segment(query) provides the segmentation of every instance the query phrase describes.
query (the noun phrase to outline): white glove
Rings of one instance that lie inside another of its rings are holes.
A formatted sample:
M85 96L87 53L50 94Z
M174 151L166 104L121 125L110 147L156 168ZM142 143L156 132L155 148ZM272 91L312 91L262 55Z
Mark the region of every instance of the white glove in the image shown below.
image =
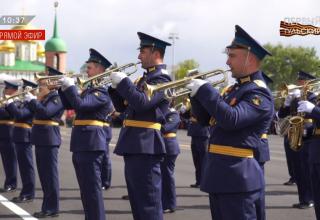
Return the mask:
M316 106L312 103L308 101L299 101L298 103L299 105L297 110L299 111L297 112L302 112L311 113L312 111L315 107Z
M31 86L26 86L24 89L24 91L29 91L33 89Z
M287 107L289 107L294 98L293 95L289 94L290 95L287 95L286 99L285 97L284 105Z
M25 95L25 100L28 102L34 99L36 99L38 98L29 92Z
M59 82L60 84L61 82L61 87L62 91L64 91L68 88L75 85L74 79L69 77L64 77L58 80Z
M189 84L186 85L186 89L187 88L191 90L191 94L190 95L191 97L195 96L200 87L205 84L209 82L199 79L192 79Z
M112 88L116 88L121 81L128 76L126 75L128 74L121 72L113 72L113 74L112 72L110 76L111 82L111 86Z
M186 111L186 106L184 104L182 107L181 105L180 111L183 115Z
M301 96L301 91L298 89L294 89L291 93L294 98L300 98Z
M12 98L11 98L7 100L6 104L8 105L12 103L13 101L14 103L14 99Z

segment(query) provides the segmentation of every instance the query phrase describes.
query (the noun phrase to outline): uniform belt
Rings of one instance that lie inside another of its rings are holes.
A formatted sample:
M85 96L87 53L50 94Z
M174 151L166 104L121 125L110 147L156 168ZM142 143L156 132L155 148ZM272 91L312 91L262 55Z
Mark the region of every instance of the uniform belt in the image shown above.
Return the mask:
M97 120L74 120L74 121L73 125L78 126L98 126L102 127L105 126L109 127L110 125L109 123Z
M32 126L26 123L19 123L15 122L14 125L15 127L28 128L28 129L32 128Z
M36 125L46 125L55 126L59 126L59 123L55 121L49 120L39 120L35 119L34 121L33 119L33 124Z
M247 149L234 147L221 145L216 145L210 144L209 148L209 152L212 153L225 155L237 157L248 158L253 158L253 150L251 149Z
M304 119L304 123L313 123L313 119Z
M106 127L110 127L110 123L106 122L103 122L103 126Z
M164 139L165 138L171 138L176 137L176 133L171 132L173 133L169 133L163 134Z
M14 123L14 121L8 120L0 120L0 125L13 125Z
M161 128L161 124L159 123L143 121L131 120L124 120L123 124L124 128L126 126L132 127L147 128L151 129L160 130Z
M268 137L269 136L265 133L261 135L261 139L267 139Z

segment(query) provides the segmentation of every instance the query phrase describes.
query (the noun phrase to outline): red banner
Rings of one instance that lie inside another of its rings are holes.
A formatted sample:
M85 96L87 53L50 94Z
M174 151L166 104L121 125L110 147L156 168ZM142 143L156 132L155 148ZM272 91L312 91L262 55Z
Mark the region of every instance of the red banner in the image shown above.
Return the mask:
M45 40L45 30L0 30L0 40L40 40Z

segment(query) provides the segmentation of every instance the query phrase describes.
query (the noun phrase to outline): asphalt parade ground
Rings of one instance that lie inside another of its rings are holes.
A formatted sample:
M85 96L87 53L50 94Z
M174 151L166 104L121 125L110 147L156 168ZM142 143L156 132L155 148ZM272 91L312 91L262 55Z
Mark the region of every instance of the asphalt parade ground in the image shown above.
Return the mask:
M271 155L271 160L265 165L266 177L266 207L267 219L272 220L315 220L314 208L303 210L292 208L292 204L298 202L296 185L290 186L284 186L283 183L288 180L288 174L283 145L283 139L278 136L269 136ZM189 185L195 182L193 165L190 147L190 137L186 136L186 130L179 130L178 137L181 147L181 153L178 157L176 163L177 211L171 214L165 214L163 219L170 220L194 220L196 219L207 220L211 219L208 197L207 194L202 192L198 189L190 188ZM71 153L69 150L70 134L71 128L62 128L61 132L63 141L59 154L60 190L60 216L56 218L49 218L60 220L80 220L84 218L79 189L71 159ZM121 196L127 194L124 177L123 162L122 158L111 153L112 165L112 187L108 190L103 192L107 219L110 220L132 220L131 209L128 201L121 199ZM37 218L31 217L34 212L40 211L42 199L42 193L40 183L36 174L36 197L33 202L16 205L9 200L18 195L22 185L19 176L18 190L10 193L0 193L0 219L8 220L23 219L31 220ZM111 143L112 152L118 137L119 129L113 129L113 137ZM0 186L3 186L5 176L1 162L0 169Z

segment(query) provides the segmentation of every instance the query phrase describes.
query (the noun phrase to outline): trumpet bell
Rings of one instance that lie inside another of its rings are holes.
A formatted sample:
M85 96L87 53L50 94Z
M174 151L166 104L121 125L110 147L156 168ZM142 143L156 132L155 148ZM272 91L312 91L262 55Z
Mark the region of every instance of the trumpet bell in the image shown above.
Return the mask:
M166 98L173 98L177 95L174 94L177 94L174 90L185 86L193 79L206 79L219 75L223 74L223 78L219 80L211 82L212 86L216 86L219 84L224 83L227 79L227 73L229 70L225 71L223 70L218 69L214 70L202 73L198 73L191 76L186 77L182 79L174 81L151 86L151 87L146 82L144 86L145 92L148 96L149 100L152 97L155 92L160 91L164 91ZM179 91L179 94L183 93L183 95L189 94L190 92L191 91L184 87L183 91ZM169 90L173 90L173 91L169 91Z
M83 88L85 83L85 80L78 77L77 77L76 81L77 79L77 84L78 84L80 88Z

